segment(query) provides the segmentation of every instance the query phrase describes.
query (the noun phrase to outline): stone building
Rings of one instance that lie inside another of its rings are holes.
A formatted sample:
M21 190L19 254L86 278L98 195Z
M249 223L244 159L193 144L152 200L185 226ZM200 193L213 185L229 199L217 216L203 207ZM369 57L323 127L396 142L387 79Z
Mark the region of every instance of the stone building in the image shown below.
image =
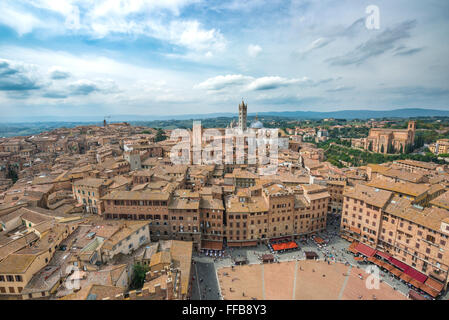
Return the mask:
M398 129L376 128L371 129L367 138L355 139L352 140L352 146L374 152L386 154L389 153L400 153L405 152L408 148L414 144L414 140L416 127L416 121L409 121L407 129Z
M448 281L449 259L448 253L449 237L449 212L445 209L435 207L425 208L413 204L413 200L401 197L392 192L359 184L354 187L345 189L341 227L341 234L345 239L362 243L402 263L403 268L414 268L415 272L422 273L437 282L446 287Z

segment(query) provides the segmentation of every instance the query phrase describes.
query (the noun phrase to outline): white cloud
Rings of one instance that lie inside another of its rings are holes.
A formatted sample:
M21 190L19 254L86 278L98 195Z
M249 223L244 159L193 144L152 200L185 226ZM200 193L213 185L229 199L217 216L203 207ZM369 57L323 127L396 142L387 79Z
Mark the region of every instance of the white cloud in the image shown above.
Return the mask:
M245 91L267 90L285 87L295 84L303 84L309 86L315 83L307 77L300 78L302 79L294 78L290 79L277 76L268 76L256 78L239 74L234 74L232 75L220 75L206 80L196 85L195 88L199 89L203 89L211 91L217 91L233 87L238 87Z
M329 38L321 37L319 38L318 38L309 44L305 49L297 51L297 52L301 57L305 57L308 54L313 51L324 47L334 41L334 39L333 38Z
M68 85L69 94L74 95L88 95L95 92L106 93L112 93L118 91L117 86L114 81L110 80L105 80L101 79L93 81L86 79L80 79Z
M180 97L179 101L185 101L190 95L191 90L186 90L182 88L192 88L192 80L186 79L177 72L143 67L125 63L101 56L91 55L76 56L68 53L45 50L28 49L9 46L0 46L0 51L4 57L15 57L18 62L14 62L15 69L11 69L12 63L1 65L2 61L11 61L9 60L0 60L0 72L13 74L8 79L0 82L0 97L7 95L1 91L12 90L33 93L33 99L28 99L28 103L32 104L47 103L53 103L62 99L68 103L90 102L94 101L103 105L118 104L117 96L123 97L122 101L129 102L134 98L143 104L147 101L175 101L176 96ZM54 79L55 71L58 76L71 76L64 78ZM178 91L171 90L175 87ZM20 73L16 71L24 69ZM32 66L31 62L37 64Z
M39 70L35 65L13 60L0 59L0 91L4 91L11 92L15 91L29 94L29 90L36 90L41 88L47 85L42 76Z
M262 50L262 48L258 45L249 44L247 51L249 56L251 57L255 57L259 55Z
M254 77L245 76L240 74L235 74L233 75L226 75L224 76L220 75L206 80L196 85L195 88L201 89L212 90L222 90L222 89L234 86L239 86L244 85L250 82Z
M178 16L181 9L188 5L199 2L199 0L118 0L104 0L100 1L97 1L92 10L92 16L101 17L109 15L127 15L129 14L147 11L149 12L159 10L167 10Z
M173 21L170 25L168 31L168 39L173 43L179 45L198 51L222 51L226 46L226 42L223 36L219 31L212 29L207 30L202 28L200 22L193 20L189 21Z
M0 4L0 24L4 24L13 29L21 36L30 32L36 27L40 27L44 25L40 19L31 14L26 12L22 12L11 6L6 2L1 1Z
M250 90L266 90L275 89L281 87L283 87L298 83L307 81L308 79L307 78L299 79L290 79L284 78L277 76L269 76L265 77L257 78L248 85L247 89Z
M22 5L19 10L19 5L9 6L7 2L0 4L1 11L0 22L14 29L20 34L28 33L37 28L47 29L53 32L73 32L88 35L94 38L104 38L113 33L125 36L132 35L142 35L154 38L195 51L206 52L220 52L226 47L226 40L219 30L212 28L205 28L197 19L182 19L178 17L181 9L193 3L199 2L199 0L103 0L99 1L81 0L32 0L31 2L19 1L13 3ZM59 25L55 28L54 24L47 25L29 12L36 12L47 18L45 11L61 18ZM33 7L39 11L29 9Z
M54 66L50 68L49 73L51 79L56 80L63 80L68 78L72 75L66 69L58 66Z

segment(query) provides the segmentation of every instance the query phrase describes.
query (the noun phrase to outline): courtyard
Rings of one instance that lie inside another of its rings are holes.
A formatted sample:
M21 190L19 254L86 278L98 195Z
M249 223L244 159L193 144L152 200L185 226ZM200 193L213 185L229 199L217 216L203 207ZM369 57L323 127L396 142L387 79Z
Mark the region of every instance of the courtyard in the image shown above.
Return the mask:
M266 300L385 300L403 300L407 298L403 293L395 289L383 281L379 282L379 287L371 289L365 284L369 274L360 268L338 262L336 263L317 260L297 260L293 261L265 264L251 264L242 266L226 267L220 268L217 273L223 299L228 300Z
M328 220L327 230L316 235L327 240L327 246L320 246L310 239L305 242L297 241L300 249L288 252L274 254L275 263L269 264L262 264L261 257L271 252L265 243L256 247L238 248L227 248L224 257L214 259L201 254L194 254L195 265L193 275L198 279L193 282L192 300L239 299L318 299L342 300L359 299L363 300L382 299L407 299L407 294L410 289L407 285L381 270L379 274L381 281L379 289L367 289L365 284L368 273L364 270L369 266L355 260L353 255L347 251L349 242L339 237L339 218L330 216ZM235 258L246 257L248 264L241 266L235 266ZM316 252L318 260L306 260L306 251ZM441 299L447 299L446 293Z

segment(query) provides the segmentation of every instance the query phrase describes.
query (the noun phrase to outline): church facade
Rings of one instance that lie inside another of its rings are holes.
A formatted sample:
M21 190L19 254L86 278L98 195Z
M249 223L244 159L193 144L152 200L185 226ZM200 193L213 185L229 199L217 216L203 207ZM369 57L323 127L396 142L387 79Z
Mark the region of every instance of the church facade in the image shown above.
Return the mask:
M402 153L406 151L408 147L414 144L415 133L416 129L416 121L409 121L407 129L396 129L374 128L371 129L367 138L355 139L352 140L352 146L374 152L386 154L389 153Z

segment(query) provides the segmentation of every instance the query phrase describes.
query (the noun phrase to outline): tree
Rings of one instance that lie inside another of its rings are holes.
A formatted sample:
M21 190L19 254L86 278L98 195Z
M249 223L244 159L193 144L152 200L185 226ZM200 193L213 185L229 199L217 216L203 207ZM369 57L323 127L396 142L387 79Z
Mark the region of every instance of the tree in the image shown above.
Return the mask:
M9 179L11 179L13 182L14 184L18 179L18 175L16 171L10 166L9 165L6 177Z
M157 131L155 139L155 142L158 142L163 141L167 139L167 137L164 132L161 128L158 128Z
M403 152L403 145L401 144L400 146L399 153L402 154Z
M407 144L405 148L405 153L408 154L412 152L412 148L413 149L411 144Z
M143 287L144 282L146 274L149 270L149 267L136 264L136 265L133 266L133 276L131 286L134 289L139 289Z

